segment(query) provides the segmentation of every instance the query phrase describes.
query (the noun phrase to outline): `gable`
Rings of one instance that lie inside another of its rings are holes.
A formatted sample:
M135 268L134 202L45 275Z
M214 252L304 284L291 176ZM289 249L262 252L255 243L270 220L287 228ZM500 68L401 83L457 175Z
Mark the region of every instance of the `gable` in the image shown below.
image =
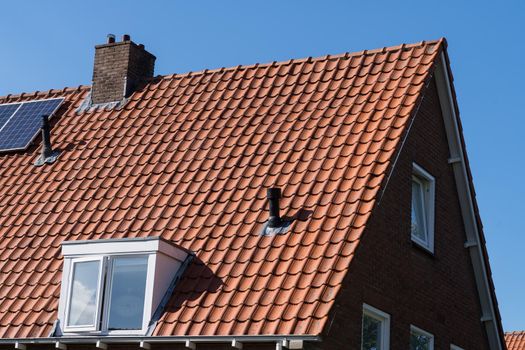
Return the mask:
M360 348L361 341L363 305L370 305L389 315L392 321L390 325L390 345L392 349L404 348L410 343L409 330L413 325L434 335L436 348L450 348L451 343L466 349L490 349L481 319L482 313L471 260L468 251L463 246L465 239L460 205L453 171L448 162L449 149L435 82L433 78L423 93L423 97L388 180L368 222L338 297L327 328L323 336L329 348L341 348L347 344L352 348ZM436 182L435 205L435 237L433 254L411 240L411 183L414 162L434 176Z

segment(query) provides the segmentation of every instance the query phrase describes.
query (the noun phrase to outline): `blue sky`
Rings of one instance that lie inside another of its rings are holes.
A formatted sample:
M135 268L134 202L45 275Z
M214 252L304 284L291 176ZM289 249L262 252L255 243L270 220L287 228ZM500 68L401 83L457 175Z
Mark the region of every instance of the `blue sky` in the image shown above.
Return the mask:
M166 74L220 67L339 53L434 39L444 36L448 39L449 49L466 141L505 330L525 329L525 229L520 220L524 214L525 128L525 67L525 2L521 1L361 1L273 1L69 1L11 1L3 3L0 15L0 95L91 83L93 45L105 42L106 33L128 34L157 56L156 74Z

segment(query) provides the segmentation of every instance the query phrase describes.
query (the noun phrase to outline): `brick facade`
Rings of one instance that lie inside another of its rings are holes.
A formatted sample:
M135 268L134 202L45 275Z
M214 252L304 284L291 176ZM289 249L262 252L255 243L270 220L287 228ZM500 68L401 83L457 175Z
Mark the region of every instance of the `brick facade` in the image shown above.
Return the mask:
M449 350L451 343L466 349L484 350L489 348L485 331L480 321L481 310L470 257L463 245L466 240L453 172L447 161L449 156L448 146L435 83L431 81L382 199L376 208L368 224L332 313L333 321L330 329L325 330L325 341L319 349L360 349L362 304L367 303L391 315L390 346L391 350L408 349L410 326L412 324L435 335L435 350ZM410 239L411 185L412 162L418 163L436 178L435 237L435 249L433 255L416 246Z
M129 40L120 42L104 44L95 47L95 58L93 76L92 99L92 103L97 104L120 101L142 86L146 82L153 77L154 71L155 56L146 51L142 45L138 45Z

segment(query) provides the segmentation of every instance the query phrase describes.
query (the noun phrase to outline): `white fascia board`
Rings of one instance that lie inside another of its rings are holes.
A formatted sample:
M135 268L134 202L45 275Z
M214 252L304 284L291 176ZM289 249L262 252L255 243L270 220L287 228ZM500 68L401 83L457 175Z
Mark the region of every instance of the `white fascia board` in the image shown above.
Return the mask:
M455 160L460 159L451 163L455 176L465 231L472 263L483 315L490 315L491 320L486 320L485 325L491 349L503 350L495 309L495 303L491 289L485 260L481 244L481 232L475 214L474 199L471 192L469 178L468 178L464 152L461 139L452 90L451 82L449 80L448 69L444 52L442 52L435 71L435 78L449 146L450 158Z
M173 258L180 261L184 261L188 253L172 244L157 237L149 237L147 238L113 239L90 240L74 241L66 241L62 243L62 253L64 257L69 257L89 255L91 256L98 255L140 254L147 254L160 252Z

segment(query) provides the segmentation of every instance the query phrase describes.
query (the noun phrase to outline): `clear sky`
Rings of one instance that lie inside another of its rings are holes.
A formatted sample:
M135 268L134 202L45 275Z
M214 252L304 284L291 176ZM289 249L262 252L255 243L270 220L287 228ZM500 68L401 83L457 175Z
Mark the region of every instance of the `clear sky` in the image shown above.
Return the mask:
M156 74L167 74L221 67L340 53L434 39L444 36L448 39L449 49L466 141L484 227L499 304L505 330L525 329L525 230L521 220L525 213L524 197L525 141L525 1L334 1L330 0L314 1L299 0L229 1L68 1L3 1L0 15L0 95L84 84L90 84L95 44L105 43L106 33L114 33L119 37L125 32L157 56Z

